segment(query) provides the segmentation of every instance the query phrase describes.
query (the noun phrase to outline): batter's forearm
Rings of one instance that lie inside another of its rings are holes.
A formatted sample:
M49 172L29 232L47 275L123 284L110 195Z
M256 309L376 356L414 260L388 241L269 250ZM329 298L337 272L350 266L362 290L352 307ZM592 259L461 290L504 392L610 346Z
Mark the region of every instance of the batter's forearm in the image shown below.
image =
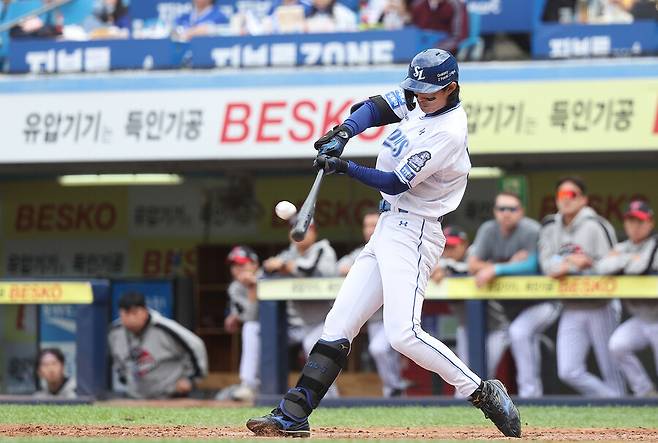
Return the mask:
M396 195L409 190L409 186L406 184L401 182L395 173L382 171L377 169L359 165L352 161L348 161L347 174L365 184L389 195Z

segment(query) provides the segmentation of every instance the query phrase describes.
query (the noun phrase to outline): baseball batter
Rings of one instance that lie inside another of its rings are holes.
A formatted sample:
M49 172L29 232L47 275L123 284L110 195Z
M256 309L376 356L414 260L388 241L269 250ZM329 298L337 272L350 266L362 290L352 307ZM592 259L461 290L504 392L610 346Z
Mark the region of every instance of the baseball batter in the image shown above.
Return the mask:
M482 381L447 346L421 329L421 313L427 281L443 250L445 240L441 226L441 217L457 208L464 194L471 165L467 145L467 119L459 98L458 69L456 58L442 49L428 49L416 55L409 66L407 78L401 83L401 89L371 98L354 106L347 120L320 138L315 145L319 152L313 166L328 173L345 174L379 190L383 198L380 207L382 213L373 234L347 275L331 310L327 316L321 338L313 349L296 385L285 394L278 407L266 416L250 419L246 426L258 435L310 436L308 418L346 364L351 342L364 324L382 305L386 335L393 348L425 368L438 374L485 413L505 436L521 437L521 426L519 414L501 382L497 380ZM339 158L348 139L370 127L397 123L396 128L384 142L374 169Z

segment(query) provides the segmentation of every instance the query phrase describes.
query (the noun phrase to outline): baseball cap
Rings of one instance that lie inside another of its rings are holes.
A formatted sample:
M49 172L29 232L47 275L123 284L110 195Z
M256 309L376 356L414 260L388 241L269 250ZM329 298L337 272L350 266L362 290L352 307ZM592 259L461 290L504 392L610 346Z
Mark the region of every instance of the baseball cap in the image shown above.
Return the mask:
M624 218L636 218L645 221L653 218L653 211L650 207L647 202L640 200L635 200L630 202L626 211L624 214Z
M446 246L455 246L459 244L468 240L468 236L464 230L458 226L454 225L449 225L444 228L443 232L446 239Z
M232 248L227 257L227 263L234 264L243 264L251 262L256 263L259 261L258 257L254 250L247 246L239 245Z
M450 52L440 49L426 49L417 54L412 60L409 66L407 77L402 81L400 85L403 89L412 91L418 93L431 93L439 91L454 81L458 82L459 71L456 58Z

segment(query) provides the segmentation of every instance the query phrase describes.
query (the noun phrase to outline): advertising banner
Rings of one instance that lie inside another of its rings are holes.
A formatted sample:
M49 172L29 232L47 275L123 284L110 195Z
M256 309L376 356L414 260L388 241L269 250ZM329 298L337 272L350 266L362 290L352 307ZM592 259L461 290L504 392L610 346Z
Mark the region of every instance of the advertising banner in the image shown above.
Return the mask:
M269 88L249 88L143 91L34 94L13 94L10 106L0 109L0 115L8 128L0 153L0 161L6 163L194 160L311 158L315 153L310 144L328 129L346 118L352 105L366 97L392 90L396 84L374 84L368 85L285 86ZM469 83L462 88L463 105L469 117L469 147L472 154L658 150L658 79L641 79L480 83ZM370 129L352 140L349 147L351 156L375 156L392 128L381 127ZM94 212L101 229L108 229L117 208L83 208ZM33 207L31 211L46 210L63 215L64 207L47 209ZM81 208L66 208L70 218ZM124 229L113 225L110 229Z

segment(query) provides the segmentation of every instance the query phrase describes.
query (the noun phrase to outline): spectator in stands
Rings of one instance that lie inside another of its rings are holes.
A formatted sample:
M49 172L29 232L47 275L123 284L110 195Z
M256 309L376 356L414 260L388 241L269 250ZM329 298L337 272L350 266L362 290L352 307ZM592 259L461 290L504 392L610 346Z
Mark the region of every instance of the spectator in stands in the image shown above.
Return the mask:
M633 21L633 17L623 6L624 3L628 3L629 0L548 0L544 8L543 20L547 22L554 22L569 23L573 22L584 23L629 23Z
M455 225L447 225L443 231L446 241L443 253L431 275L431 279L436 283L440 283L445 277L468 276L468 266L467 259L469 251L469 245L468 236L463 229ZM488 330L486 346L487 352L487 369L489 376L493 376L500 360L508 345L506 329L508 323L500 303L491 300L487 306ZM467 324L465 308L463 302L456 301L448 303L458 319L458 324L456 332L456 352L462 361L468 362L468 337L466 329Z
M17 25L13 26L10 30L10 37L14 39L31 39L54 38L62 35L64 20L62 13L57 9L53 9L40 16L33 15L25 18ZM44 6L54 3L54 0L43 0Z
M305 17L311 12L312 8L311 0L279 0L274 2L266 17L261 20L258 31L260 34L297 33L305 32L306 28L306 21Z
M235 246L230 252L227 259L230 269L232 280L227 290L230 301L230 311L224 322L225 331L232 333L242 332L242 346L239 372L240 380L240 385L234 386L222 395L235 400L246 401L253 400L260 383L259 377L260 345L260 325L258 319L258 305L256 289L257 278L260 276L258 255L250 248L246 246Z
M658 20L658 0L610 0L614 3L618 4L620 8L628 12L634 20Z
M481 287L493 281L497 277L507 275L525 275L538 273L538 262L537 249L540 227L539 223L525 216L521 198L516 194L509 192L501 192L495 197L494 212L494 219L486 222L480 226L469 252L469 272L474 275L477 286ZM543 395L543 389L540 372L541 366L540 338L542 333L558 319L560 305L556 302L538 301L510 301L502 304L507 316L511 321L508 332L511 351L515 361L517 372L517 384L520 397L539 397Z
M173 320L164 317L154 310L147 309L144 296L140 293L131 292L123 295L119 301L119 319L113 323L109 335L109 345L112 358L118 370L120 380L127 384L127 396L140 399L153 398L186 397L193 391L195 382L206 376L208 372L207 354L203 340Z
M301 277L332 277L336 275L336 254L327 239L319 240L316 224L312 221L303 240L295 243L290 237L290 246L275 256L266 259L263 263L263 268L266 274L274 276ZM325 318L332 306L332 301L320 300L322 301L292 301L289 305L289 323L292 327L288 334L292 341L301 341L306 357L310 354L313 347L319 339L322 333ZM327 395L337 397L337 389L333 385ZM288 221L294 225L295 216Z
M435 46L439 48L447 50L455 54L461 41L468 37L468 16L464 0L416 0L411 7L411 14L413 24L422 29L441 31L447 34L446 38L438 42Z
M182 40L188 40L194 37L215 34L217 26L229 24L229 18L215 6L213 0L192 0L193 3L191 12L182 15L176 19L174 32L173 36Z
M306 28L307 32L342 32L355 31L358 29L357 16L353 11L336 0L312 0L312 6L306 18Z
M400 29L411 23L411 14L409 10L408 0L370 0L367 4L363 11L361 11L363 25L374 28L379 27L386 29Z
M38 398L54 398L69 399L76 398L76 383L74 379L66 377L65 372L65 357L61 350L54 348L42 349L37 359L37 374L46 384L38 391L33 395Z
M112 26L124 29L130 28L130 20L128 7L124 4L123 0L102 0L95 10L94 15L100 24L107 26Z
M654 357L658 369L658 299L644 299L632 300L624 300L624 305L632 317L616 328L609 341L609 348L613 357L619 364L634 395L639 397L658 396L654 385L635 353L648 346L653 349ZM658 238L651 235L655 225L653 211L646 201L632 201L624 215L624 229L628 237L626 241L617 244L610 253L596 264L596 273L614 275L644 275L658 272Z
M618 302L607 300L563 300L564 309L558 326L557 339L557 362L559 378L574 389L585 395L600 397L616 397L624 394L624 385L620 370L608 351L608 341L618 322L619 315ZM616 236L611 224L588 206L586 183L580 177L563 177L556 184L556 196L557 214L547 216L542 223L539 244L539 260L543 273L554 278L591 273L599 260L606 256L616 243ZM590 346L594 352L602 378L588 372L586 362Z
M383 320L383 310L381 307L367 322L369 342L368 350L374 361L383 386L383 397L393 397L402 395L407 387L407 382L401 377L401 367L400 354L392 348L386 337ZM362 231L365 243L369 241L375 230L379 216L378 210L364 213L362 224ZM361 246L339 260L337 266L339 276L346 276L350 269L357 260L365 246Z

